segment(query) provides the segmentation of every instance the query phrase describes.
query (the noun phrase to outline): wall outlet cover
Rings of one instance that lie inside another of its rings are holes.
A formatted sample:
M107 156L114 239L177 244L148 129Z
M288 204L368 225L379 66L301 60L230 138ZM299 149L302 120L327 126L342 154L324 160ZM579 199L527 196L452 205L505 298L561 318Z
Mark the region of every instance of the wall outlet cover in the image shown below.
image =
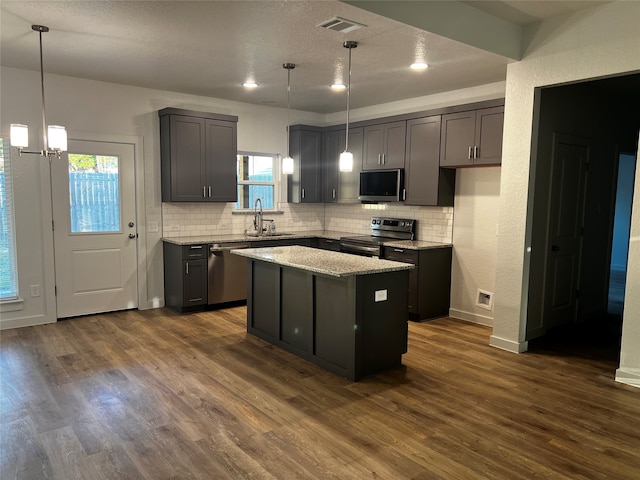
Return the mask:
M375 291L375 296L374 294L375 300L375 302L379 302L386 301L387 299L387 289L383 289L385 290L379 290Z

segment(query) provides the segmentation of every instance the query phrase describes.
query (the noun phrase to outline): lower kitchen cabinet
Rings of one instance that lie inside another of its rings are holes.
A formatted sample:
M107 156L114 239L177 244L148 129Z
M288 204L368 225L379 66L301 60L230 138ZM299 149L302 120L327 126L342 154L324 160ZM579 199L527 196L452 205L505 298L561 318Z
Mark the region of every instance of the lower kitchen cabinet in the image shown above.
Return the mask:
M409 284L408 307L411 320L420 321L427 320L439 317L448 316L450 303L452 247L448 246L419 250L407 249L385 246L383 250L382 258L389 260L413 264L416 268L409 272Z
M263 240L251 242L251 248L279 247L282 246L311 246L311 238L274 238L276 239Z
M193 311L204 310L207 304L208 290L207 278L208 274L207 257L207 244L191 245L178 245L164 241L163 246L164 274L165 306L181 313Z
M311 241L311 247L326 250L335 251L340 252L340 241L337 239L332 239L316 237Z

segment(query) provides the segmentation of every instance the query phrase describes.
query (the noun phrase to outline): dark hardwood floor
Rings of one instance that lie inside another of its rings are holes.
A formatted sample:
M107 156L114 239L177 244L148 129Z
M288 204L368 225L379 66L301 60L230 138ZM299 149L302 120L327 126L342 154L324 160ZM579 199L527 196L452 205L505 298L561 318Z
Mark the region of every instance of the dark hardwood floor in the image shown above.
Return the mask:
M180 316L165 309L126 312L71 319L49 325L4 331L0 333L1 413L0 479L14 479L401 479L632 479L640 476L640 390L613 381L617 364L609 359L571 356L547 351L517 355L487 346L492 329L447 318L424 323L410 323L409 348L402 367L353 384L245 333L245 306L224 310Z

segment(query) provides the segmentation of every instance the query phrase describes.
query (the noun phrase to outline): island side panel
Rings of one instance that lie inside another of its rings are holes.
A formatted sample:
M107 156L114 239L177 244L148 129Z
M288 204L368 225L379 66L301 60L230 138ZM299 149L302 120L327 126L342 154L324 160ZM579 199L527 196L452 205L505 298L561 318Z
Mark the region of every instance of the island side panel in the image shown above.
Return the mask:
M315 361L324 368L355 381L355 291L356 277L336 278L317 275L315 279L315 301L314 350Z
M273 343L278 341L280 337L280 270L278 266L259 261L250 261L249 267L248 306L248 332Z
M408 271L400 271L371 275L357 276L357 305L357 325L355 365L356 376L360 378L400 366L402 356L407 350L409 312L408 311L408 297L409 275Z
M310 272L288 268L280 268L281 278L281 335L280 340L289 346L292 352L306 357L312 353L313 339L313 322L314 300L313 290L314 278Z

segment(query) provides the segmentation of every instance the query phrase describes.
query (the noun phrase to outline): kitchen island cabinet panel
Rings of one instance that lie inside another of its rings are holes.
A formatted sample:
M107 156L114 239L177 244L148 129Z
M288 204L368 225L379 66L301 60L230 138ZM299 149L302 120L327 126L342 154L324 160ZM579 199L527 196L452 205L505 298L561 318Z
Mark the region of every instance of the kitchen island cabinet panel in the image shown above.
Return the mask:
M306 272L292 269L282 269L280 273L281 277L281 289L297 301L294 302L281 303L281 340L299 353L312 351L313 305L313 276Z
M247 303L247 311L259 311L260 315L251 316L250 328L262 337L272 341L279 338L280 318L280 274L279 269L272 268L272 266L261 262L252 262L251 268L248 269L248 279L249 285L259 284L261 287L257 289L253 289L249 287L251 292L248 296Z
M341 369L346 377L349 366L349 345L353 345L354 339L353 326L343 319L349 315L349 309L354 309L354 302L350 296L349 279L340 279L341 281L324 277L316 277L316 289L317 299L323 299L316 304L315 338L314 353L321 361L327 362L337 369Z

